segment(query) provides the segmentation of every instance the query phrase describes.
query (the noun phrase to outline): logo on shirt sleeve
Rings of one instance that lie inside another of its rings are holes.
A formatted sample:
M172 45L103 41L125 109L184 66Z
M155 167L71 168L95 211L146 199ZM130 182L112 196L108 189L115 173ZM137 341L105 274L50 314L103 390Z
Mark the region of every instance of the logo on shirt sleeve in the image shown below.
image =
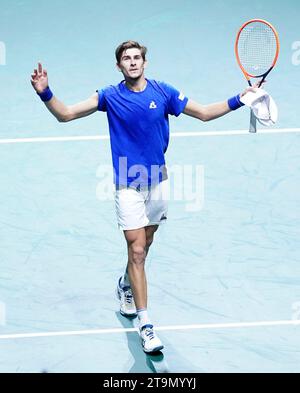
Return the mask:
M181 92L178 98L179 100L183 101L185 97L185 95Z

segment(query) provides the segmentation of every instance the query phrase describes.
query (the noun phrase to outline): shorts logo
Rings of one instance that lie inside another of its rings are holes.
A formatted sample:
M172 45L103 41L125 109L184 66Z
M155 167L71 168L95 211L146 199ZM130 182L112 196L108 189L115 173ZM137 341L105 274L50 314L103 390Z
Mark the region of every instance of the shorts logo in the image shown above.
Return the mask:
M152 109L156 109L157 107L155 102L153 100L150 104L149 108Z
M166 220L167 218L165 214L163 214L160 219L160 221Z

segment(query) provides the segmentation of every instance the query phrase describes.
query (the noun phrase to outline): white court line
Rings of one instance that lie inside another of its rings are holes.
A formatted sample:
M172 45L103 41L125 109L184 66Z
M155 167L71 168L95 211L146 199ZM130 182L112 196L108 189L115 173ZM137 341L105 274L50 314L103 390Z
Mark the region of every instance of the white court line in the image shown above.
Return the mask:
M58 142L73 141L79 141L102 140L109 140L109 135L96 135L94 136L81 136L59 137L42 137L26 138L4 139L0 139L0 144L32 143ZM246 130L233 130L229 131L211 131L189 132L171 132L170 134L171 138L184 137L191 137L214 136L221 136L244 135L248 135L250 131ZM297 133L300 132L300 128L279 128L277 129L268 129L258 130L257 134Z
M155 328L156 331L184 330L215 329L220 329L261 327L284 326L295 326L300 325L300 320L283 320L281 321L271 321L249 322L236 323L214 324L179 325L158 327ZM34 338L45 337L64 336L85 335L89 335L110 334L119 333L138 332L138 328L115 328L113 329L97 329L91 330L69 331L34 333L10 334L0 335L0 340L6 340L24 338Z

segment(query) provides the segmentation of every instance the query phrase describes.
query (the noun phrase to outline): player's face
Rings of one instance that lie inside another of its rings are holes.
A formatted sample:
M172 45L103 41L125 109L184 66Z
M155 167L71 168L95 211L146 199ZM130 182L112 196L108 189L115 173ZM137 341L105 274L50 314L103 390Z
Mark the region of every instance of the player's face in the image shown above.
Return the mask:
M142 57L141 52L138 48L129 48L131 49L124 50L119 64L117 64L117 66L124 76L126 79L126 77L132 79L138 79L143 75L145 66L146 66L146 61L144 61Z

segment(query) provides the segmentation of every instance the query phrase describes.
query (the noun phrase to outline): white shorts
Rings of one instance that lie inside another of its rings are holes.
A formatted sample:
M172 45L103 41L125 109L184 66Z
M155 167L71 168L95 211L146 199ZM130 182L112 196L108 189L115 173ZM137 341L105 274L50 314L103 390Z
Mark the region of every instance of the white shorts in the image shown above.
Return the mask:
M147 187L137 190L137 189L124 186L119 187L115 192L115 202L118 224L120 230L130 230L137 229L152 225L159 225L167 221L168 199L168 180L165 180L160 183L149 188Z

